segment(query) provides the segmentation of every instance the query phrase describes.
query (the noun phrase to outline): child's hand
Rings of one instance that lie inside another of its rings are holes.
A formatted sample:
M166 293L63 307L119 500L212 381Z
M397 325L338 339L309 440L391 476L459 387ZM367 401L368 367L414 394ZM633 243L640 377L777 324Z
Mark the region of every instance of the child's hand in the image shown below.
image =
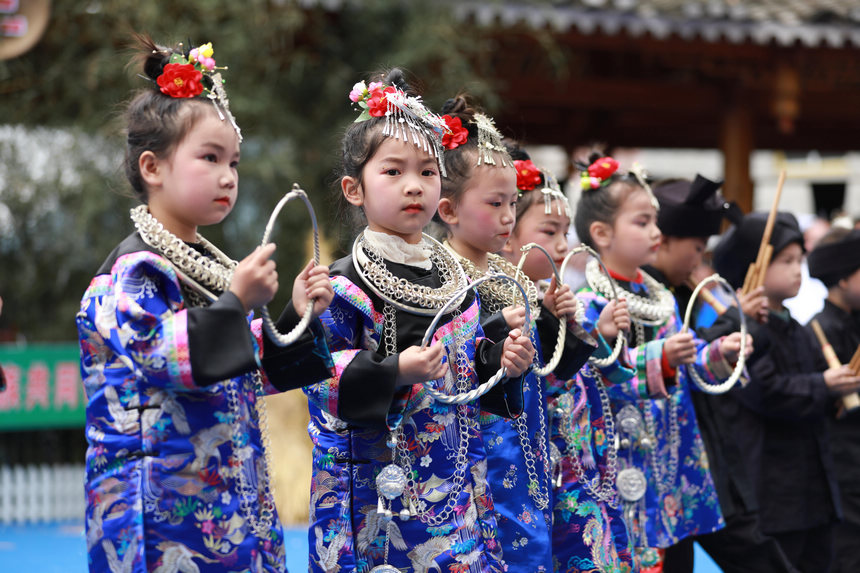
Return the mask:
M598 331L605 340L610 342L617 336L620 331L629 331L630 327L630 317L626 299L622 299L612 300L604 307L599 316L597 324Z
M519 377L532 363L535 350L529 337L524 335L520 329L514 329L509 332L508 338L504 341L501 365L506 368L508 377Z
M666 338L663 347L663 351L669 363L672 367L676 367L682 364L691 364L695 362L696 354L696 347L694 342L693 335L689 332L682 332L673 335Z
M293 285L292 302L298 313L302 315L309 300L314 300L313 316L318 317L330 304L334 295L329 276L328 266L316 265L312 259L296 278Z
M424 348L413 346L407 348L399 354L398 363L398 373L396 381L396 386L409 386L444 377L447 369L447 363L443 363L444 347L442 343L435 343Z
M860 376L857 376L850 366L846 365L840 365L842 366L829 368L823 372L825 382L829 390L834 394L845 395L857 391L860 387Z
M507 325L511 329L522 329L525 323L525 308L522 306L512 306L502 309L502 313Z
M723 337L720 343L720 351L724 359L731 364L735 364L737 362L740 350L741 336L741 332L735 332L727 336ZM745 358L749 356L753 350L753 339L748 333L746 339Z
M764 294L764 286L760 286L746 294L743 294L740 288L737 292L743 313L762 324L767 322L768 315L767 298Z
M278 278L275 261L269 259L275 250L275 243L270 243L262 247L258 246L255 250L241 261L234 271L232 281L229 288L241 301L246 312L266 304L271 301L278 289Z
M575 315L577 303L573 293L568 285L564 285L558 287L555 277L553 277L549 287L544 296L543 305L555 316L561 320Z

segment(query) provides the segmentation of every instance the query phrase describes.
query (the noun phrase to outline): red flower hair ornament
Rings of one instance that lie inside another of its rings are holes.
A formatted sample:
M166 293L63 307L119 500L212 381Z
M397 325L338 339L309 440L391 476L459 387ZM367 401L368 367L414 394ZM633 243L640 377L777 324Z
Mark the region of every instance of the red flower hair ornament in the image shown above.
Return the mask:
M168 63L164 65L162 72L155 81L161 93L173 98L194 98L202 95L212 102L221 120L228 120L236 132L240 142L242 141L241 131L234 117L229 108L229 103L221 74L218 70L227 68L217 68L213 55L214 51L211 42L192 49L185 53L171 53Z
M597 189L607 184L614 173L618 170L619 164L614 158L606 156L598 159L592 163L582 175L581 185L583 189L587 190L592 189Z
M541 183L542 177L541 172L534 164L531 160L515 160L514 165L517 175L517 188L523 191L529 191L535 189Z
M454 149L461 145L466 143L468 139L468 130L462 124L460 117L453 117L449 115L442 115L450 132L443 132L442 141L442 146L449 150Z
M195 68L194 64L184 63L169 63L164 66L163 72L156 80L161 92L173 98L191 98L200 95L204 89L202 82L202 72Z

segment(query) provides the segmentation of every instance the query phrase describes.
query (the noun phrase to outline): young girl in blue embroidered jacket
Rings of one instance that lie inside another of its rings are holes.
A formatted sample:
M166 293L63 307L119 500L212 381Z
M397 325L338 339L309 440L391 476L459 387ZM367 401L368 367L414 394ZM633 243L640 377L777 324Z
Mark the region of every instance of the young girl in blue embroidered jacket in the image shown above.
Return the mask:
M364 111L344 135L341 189L346 202L361 208L368 224L353 244L353 254L334 263L331 268L335 298L324 319L336 365L336 376L308 390L311 416L309 431L315 446L310 525L311 571L504 571L487 474L487 456L478 426L479 408L514 416L522 411L522 375L531 363L534 351L529 338L516 329L497 345L484 338L479 322L477 299L470 289L462 300L457 294L469 282L452 254L421 232L437 210L443 169L439 134L446 129L444 121L411 95L400 71L392 71L385 79L355 86L350 96ZM445 395L466 394L498 371L501 364L507 373L489 393L459 405L443 404L433 390ZM429 346L422 346L422 338L435 316L452 300L457 304L442 318Z
M625 300L621 299L605 305L598 318L592 317L586 323L597 327L593 334L600 344L586 365L572 375L557 370L547 375L544 383L551 433L553 502L552 509L552 571L618 573L631 571L633 567L632 551L615 490L615 438L605 385L627 382L633 374L632 370L609 358L618 330L628 330L630 323ZM569 204L552 175L539 169L522 149L510 148L517 172L517 185L520 191L515 228L502 253L512 261L518 261L523 246L534 243L546 249L559 266L569 251L567 232L571 223ZM524 261L523 270L530 279L543 282L552 275L552 265L542 253L531 252Z
M131 210L136 232L124 240L108 257L84 295L77 318L81 350L81 371L88 399L87 422L86 534L90 571L285 571L283 539L270 491L261 394L291 389L329 377L331 363L321 325L317 319L295 344L282 348L261 332L260 320L251 321L251 309L268 303L278 288L272 245L259 248L237 264L196 233L198 226L219 223L231 210L237 198L240 135L213 60L211 43L192 50L160 47L145 39L141 48L144 72L154 83L135 97L127 110L127 175L137 197L145 204ZM292 303L278 324L284 330L300 320L293 307L304 308L312 297L317 316L333 297L325 267L309 264L294 282Z
M668 547L686 536L714 531L724 526L689 393L688 367L710 384L729 379L740 349L740 333L734 333L707 344L682 329L673 295L639 267L654 262L661 237L657 224L657 202L640 176L620 175L615 159L594 157L592 162L583 172L583 189L574 218L578 237L598 252L613 278L602 275L593 260L586 267L587 286L578 293L590 316L614 297L611 280L627 300L633 325L625 361L636 369L632 384L613 385L609 390L620 440L618 485L629 529L643 568L657 563L658 549Z
M452 134L444 138L446 176L443 180L438 216L448 230L446 245L457 257L470 279L476 280L490 270L516 278L525 284L536 321L532 330L539 363L552 354L559 331L559 318L573 317L576 302L569 288L552 286L540 305L537 289L528 278L517 274L515 265L496 253L503 248L514 227L518 191L516 186L517 178L513 163L491 119L473 109L463 95L448 100L442 110ZM547 412L542 379L532 371L526 376L524 384L524 413L514 421L488 413L482 417L482 428L488 453L488 468L505 561L512 571L550 571L552 567L552 549L550 541L551 493ZM512 328L522 328L524 320L523 300L512 290L509 282L495 280L478 286L481 309L481 324L487 336L494 340L504 340ZM568 333L557 370L569 377L579 369L595 348L594 341L571 320L572 332Z

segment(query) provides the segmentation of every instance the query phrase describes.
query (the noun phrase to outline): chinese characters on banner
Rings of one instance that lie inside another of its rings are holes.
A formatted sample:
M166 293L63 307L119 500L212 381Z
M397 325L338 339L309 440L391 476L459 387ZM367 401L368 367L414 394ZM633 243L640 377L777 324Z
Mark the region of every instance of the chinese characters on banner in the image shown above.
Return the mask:
M70 427L80 427L84 425L86 404L79 369L79 347L75 345L35 345L26 347L0 346L0 363L5 373L7 387L0 395L0 430L13 430Z

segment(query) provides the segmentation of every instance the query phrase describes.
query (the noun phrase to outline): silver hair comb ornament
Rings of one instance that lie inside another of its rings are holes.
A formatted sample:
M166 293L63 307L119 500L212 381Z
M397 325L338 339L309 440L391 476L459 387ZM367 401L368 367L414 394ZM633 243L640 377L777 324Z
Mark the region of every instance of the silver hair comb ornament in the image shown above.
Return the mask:
M350 100L363 109L354 122L361 122L376 117L385 117L383 135L411 143L437 159L441 175L445 176L442 141L443 134L450 131L443 118L429 110L423 103L420 97L409 96L403 91L394 86L387 86L380 82L373 82L368 86L363 81L354 85L349 95Z
M541 191L543 197L545 209L544 210L545 214L551 214L552 201L558 201L557 211L560 216L563 212L567 217L571 217L571 208L567 196L561 190L556 177L552 173L545 169L541 169L545 184Z
M649 194L650 200L655 209L659 210L659 203L650 186L647 181L648 176L647 172L642 164L635 162L628 171L646 191Z
M477 138L478 156L477 165L485 164L495 166L497 163L495 154L499 155L499 162L501 167L514 167L514 164L507 150L502 144L502 137L491 118L483 114L479 113L474 116L473 121L477 127Z

